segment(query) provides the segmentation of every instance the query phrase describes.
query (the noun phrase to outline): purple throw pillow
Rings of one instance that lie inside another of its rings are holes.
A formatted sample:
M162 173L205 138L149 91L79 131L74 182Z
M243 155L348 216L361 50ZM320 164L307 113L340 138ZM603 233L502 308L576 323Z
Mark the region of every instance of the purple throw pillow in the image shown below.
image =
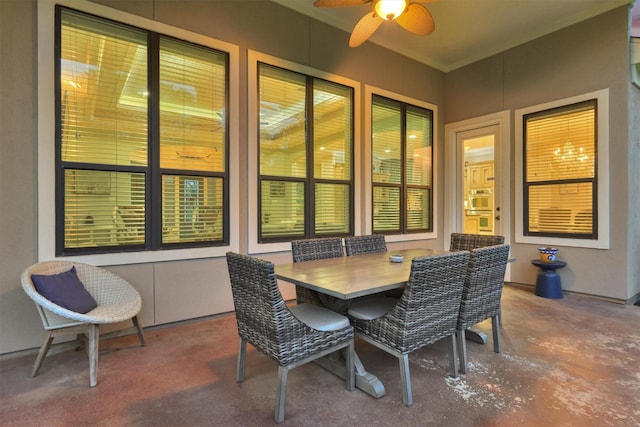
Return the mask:
M78 277L75 266L68 271L53 275L42 275L32 274L31 279L37 291L45 298L54 303L71 311L82 313L86 313L97 307L97 303L85 288L83 284Z

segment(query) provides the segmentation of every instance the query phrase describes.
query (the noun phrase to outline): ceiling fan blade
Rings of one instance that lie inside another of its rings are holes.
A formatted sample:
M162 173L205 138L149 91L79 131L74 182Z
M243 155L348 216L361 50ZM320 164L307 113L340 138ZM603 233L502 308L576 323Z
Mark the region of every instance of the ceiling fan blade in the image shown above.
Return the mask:
M406 12L400 15L396 20L402 27L409 31L418 35L427 35L432 33L435 29L435 24L431 13L422 5L415 3L410 3Z
M370 37L377 29L383 21L375 12L369 12L357 23L352 32L349 43L349 47L356 47L360 45Z
M372 0L317 0L313 3L315 7L337 7L352 6L356 6L368 3Z

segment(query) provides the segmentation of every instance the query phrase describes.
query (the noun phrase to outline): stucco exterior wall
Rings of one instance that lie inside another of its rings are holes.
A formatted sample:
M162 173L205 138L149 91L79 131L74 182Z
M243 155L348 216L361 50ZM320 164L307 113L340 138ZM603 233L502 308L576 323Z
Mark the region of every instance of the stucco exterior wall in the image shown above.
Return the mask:
M448 73L445 78L445 122L450 123L509 109L514 121L514 110L604 89L609 88L610 193L610 250L590 249L559 246L561 259L568 261L568 267L559 271L565 290L622 300L630 299L639 290L636 276L629 274L637 269L629 251L638 244L632 243L633 233L628 227L631 218L637 217L637 210L631 206L637 204L637 191L630 187L632 179L629 169L632 150L629 143L630 134L629 93L631 87L629 73L629 57L628 8L622 7ZM528 261L537 257L537 245L523 244L513 241L511 255L519 260L512 267L511 281L534 285L537 271ZM511 142L511 178L515 179L515 165L522 159L516 159L514 146L516 139L512 129ZM522 190L515 181L512 186L511 213L515 212L515 192ZM512 217L512 224L522 219Z

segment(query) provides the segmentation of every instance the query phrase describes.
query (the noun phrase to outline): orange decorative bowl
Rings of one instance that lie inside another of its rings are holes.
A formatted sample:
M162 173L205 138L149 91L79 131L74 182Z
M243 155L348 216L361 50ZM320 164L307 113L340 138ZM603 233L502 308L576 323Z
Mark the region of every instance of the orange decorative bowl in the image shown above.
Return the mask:
M557 248L545 247L540 247L542 248L538 248L538 249L540 256L540 260L543 262L554 262L556 259L558 250Z

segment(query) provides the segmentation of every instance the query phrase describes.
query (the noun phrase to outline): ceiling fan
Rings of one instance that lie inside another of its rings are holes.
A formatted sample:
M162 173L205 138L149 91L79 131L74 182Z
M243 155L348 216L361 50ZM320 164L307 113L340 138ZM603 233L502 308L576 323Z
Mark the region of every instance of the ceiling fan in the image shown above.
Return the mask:
M432 33L435 29L435 24L431 13L422 5L418 3L413 3L408 0L316 0L313 6L320 7L333 7L356 6L368 3L372 3L371 11L362 17L353 29L349 44L350 47L356 47L360 45L370 37L385 20L390 21L394 20L405 29L417 35L427 35Z

